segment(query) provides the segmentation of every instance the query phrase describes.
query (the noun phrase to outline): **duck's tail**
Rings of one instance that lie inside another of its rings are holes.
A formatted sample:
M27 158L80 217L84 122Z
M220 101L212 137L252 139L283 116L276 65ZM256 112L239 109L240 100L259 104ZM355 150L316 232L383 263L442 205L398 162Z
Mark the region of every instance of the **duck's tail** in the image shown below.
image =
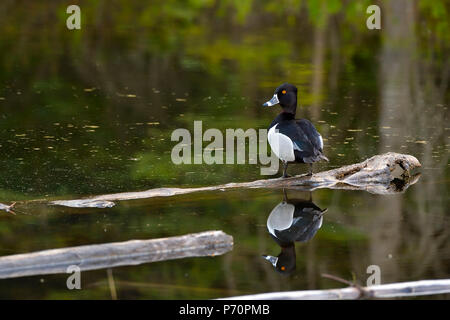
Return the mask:
M321 160L325 160L325 161L329 162L329 159L318 150L316 150L315 153L315 155L306 157L303 157L302 159L304 163L312 163L317 162Z

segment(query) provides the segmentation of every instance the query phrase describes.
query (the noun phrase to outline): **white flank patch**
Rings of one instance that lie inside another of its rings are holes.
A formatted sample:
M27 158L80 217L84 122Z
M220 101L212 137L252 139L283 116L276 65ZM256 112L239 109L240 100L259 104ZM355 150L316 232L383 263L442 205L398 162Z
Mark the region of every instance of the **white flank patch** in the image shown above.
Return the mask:
M267 223L267 227L270 233L274 235L275 230L279 230L279 231L287 229L292 225L294 212L295 210L295 206L291 204L285 202L281 202L272 210L268 218Z
M321 135L319 134L320 145L320 149L323 149L323 140Z
M294 147L293 143L290 138L283 134L278 132L279 131L275 128L279 125L277 124L271 128L268 133L268 141L270 146L272 150L275 154L280 160L289 162L295 160Z
M321 217L318 219L320 219L318 227L318 229L320 229L322 225L323 220L323 216L319 216Z

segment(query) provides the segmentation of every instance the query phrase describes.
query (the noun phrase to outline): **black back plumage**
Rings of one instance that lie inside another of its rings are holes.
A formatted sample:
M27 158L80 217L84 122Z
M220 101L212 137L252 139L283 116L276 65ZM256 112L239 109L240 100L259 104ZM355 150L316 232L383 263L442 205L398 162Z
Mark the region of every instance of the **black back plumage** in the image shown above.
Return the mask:
M304 163L312 163L324 158L323 153L320 135L312 123L305 119L296 120L294 114L282 112L275 118L269 127L269 129L275 125L277 125L276 129L281 133L289 137L294 144L294 148L295 162Z
M297 200L289 200L288 203L293 204L295 209L293 217L293 222L290 228L283 230L274 230L274 235L271 235L280 246L286 246L290 243L295 242L304 242L308 241L314 237L321 225L322 214L323 210L316 206L313 202Z

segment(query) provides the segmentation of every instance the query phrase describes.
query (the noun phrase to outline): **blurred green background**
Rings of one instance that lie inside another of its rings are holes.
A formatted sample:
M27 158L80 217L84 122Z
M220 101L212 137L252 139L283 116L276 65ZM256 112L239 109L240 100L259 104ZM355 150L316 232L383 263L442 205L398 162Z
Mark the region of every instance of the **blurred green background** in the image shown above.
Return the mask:
M327 288L340 285L319 276L323 272L350 278L353 272L364 285L367 265L380 264L383 282L449 277L450 264L448 194L449 178L449 87L450 65L449 2L425 0L356 1L318 0L262 1L209 0L127 1L5 1L0 2L0 202L73 197L151 188L201 186L261 178L259 165L175 165L170 161L172 131L177 128L193 129L193 120L203 120L203 128L266 128L280 109L261 107L280 83L289 82L298 86L300 106L296 116L311 119L323 136L329 163L317 165L316 171L356 162L378 153L393 151L415 155L423 164L421 180L402 195L386 197L362 193L324 190L313 193L313 200L320 208L330 208L315 239L297 246L297 271L288 277L276 273L260 254L278 255L279 248L266 231L266 218L282 197L279 191L228 192L123 203L111 209L68 209L18 202L17 217L0 210L0 256L66 246L168 236L221 228L235 238L234 250L222 257L189 259L113 269L119 298L209 298L264 291ZM111 298L105 270L83 273L83 291L67 291L63 275L0 280L0 298ZM371 4L381 5L381 30L366 29L366 7ZM81 9L81 30L66 29L66 7L77 3ZM303 173L307 168L292 165L290 174Z

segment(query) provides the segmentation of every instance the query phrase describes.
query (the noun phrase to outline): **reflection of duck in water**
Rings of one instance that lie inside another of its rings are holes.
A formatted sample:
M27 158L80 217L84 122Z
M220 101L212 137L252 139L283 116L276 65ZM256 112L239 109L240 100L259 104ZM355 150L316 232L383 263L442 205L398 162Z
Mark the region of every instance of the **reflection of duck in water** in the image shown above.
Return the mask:
M313 203L310 196L310 200L288 200L284 190L284 200L275 207L270 214L267 220L267 228L272 237L281 247L281 252L277 257L271 256L262 256L274 266L277 271L285 274L289 274L295 270L296 264L295 242L306 242L312 239L322 224L323 214L327 209L322 210Z

